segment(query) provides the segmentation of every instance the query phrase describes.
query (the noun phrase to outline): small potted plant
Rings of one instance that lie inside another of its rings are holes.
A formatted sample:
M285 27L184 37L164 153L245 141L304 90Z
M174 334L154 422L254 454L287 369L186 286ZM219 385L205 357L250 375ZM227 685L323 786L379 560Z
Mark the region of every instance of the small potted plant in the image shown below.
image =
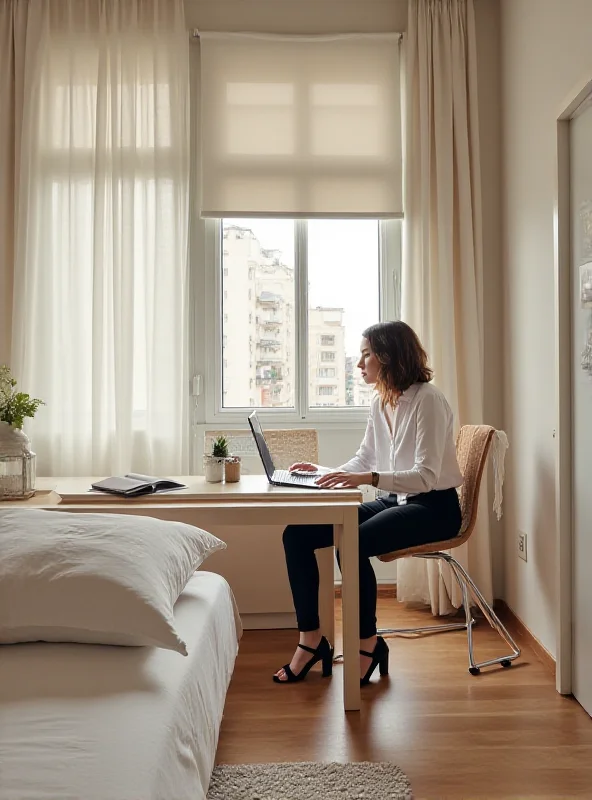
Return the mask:
M225 463L228 456L228 440L225 436L221 435L214 440L211 454L204 456L204 469L206 481L214 483L223 481L225 473Z
M12 376L10 369L7 365L0 365L0 499L25 499L34 495L35 477L35 453L31 450L29 438L21 429L25 418L32 418L43 401L16 390L17 382Z

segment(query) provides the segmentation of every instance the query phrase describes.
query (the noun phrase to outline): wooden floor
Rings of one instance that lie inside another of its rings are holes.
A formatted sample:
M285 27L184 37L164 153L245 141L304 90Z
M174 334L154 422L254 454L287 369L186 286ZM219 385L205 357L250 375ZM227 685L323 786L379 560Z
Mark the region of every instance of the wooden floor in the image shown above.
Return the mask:
M345 714L342 707L342 666L336 665L332 679L323 679L315 669L303 683L280 687L271 681L271 673L289 659L295 643L295 631L273 631L245 631L226 704L217 754L217 763L305 761L391 761L397 763L410 778L416 799L472 798L592 798L592 721L574 699L560 697L555 690L553 676L528 648L511 669L493 668L474 678L467 673L466 633L456 632L413 638L390 638L391 674L362 689L362 711ZM393 599L380 599L378 615L381 625L401 627L432 620L426 612L409 610ZM477 657L481 660L502 655L503 643L484 621L476 627Z

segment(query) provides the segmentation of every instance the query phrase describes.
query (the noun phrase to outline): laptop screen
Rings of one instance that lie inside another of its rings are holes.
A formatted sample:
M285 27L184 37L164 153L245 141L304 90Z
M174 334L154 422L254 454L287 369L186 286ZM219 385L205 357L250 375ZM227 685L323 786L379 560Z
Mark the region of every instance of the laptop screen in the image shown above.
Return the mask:
M272 458L265 440L261 426L256 412L254 410L248 419L256 444L268 478L271 479L275 470Z

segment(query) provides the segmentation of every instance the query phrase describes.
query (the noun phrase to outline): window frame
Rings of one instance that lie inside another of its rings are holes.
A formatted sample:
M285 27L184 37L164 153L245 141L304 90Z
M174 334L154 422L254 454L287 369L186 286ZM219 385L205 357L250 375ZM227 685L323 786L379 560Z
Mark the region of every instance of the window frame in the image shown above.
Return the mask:
M203 390L203 411L200 415L206 425L243 425L252 408L223 408L223 366L222 361L223 319L222 286L223 276L222 219L203 219L203 229L205 293L201 300L194 295L195 309L202 308L204 313L203 346L206 356L203 360L205 378ZM308 331L307 272L307 220L295 219L294 223L295 233L295 371L296 391L294 408L256 408L263 425L273 426L292 425L312 425L319 428L341 427L345 423L365 423L368 413L368 407L308 407L308 337L298 336L299 332ZM402 219L397 219L379 220L379 320L397 319L400 314ZM194 347L199 348L200 344L197 340ZM197 406L200 398L195 398Z

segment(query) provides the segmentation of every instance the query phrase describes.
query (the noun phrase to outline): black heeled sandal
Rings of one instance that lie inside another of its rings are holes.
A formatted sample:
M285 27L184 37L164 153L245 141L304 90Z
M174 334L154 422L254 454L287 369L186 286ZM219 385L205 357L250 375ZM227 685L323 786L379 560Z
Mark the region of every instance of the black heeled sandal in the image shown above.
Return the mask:
M389 664L389 649L384 639L379 635L373 652L360 650L360 655L368 657L372 659L372 661L364 676L360 680L360 685L363 686L368 684L373 673L378 664L380 675L384 676L388 674Z
M301 644L297 645L302 649L313 654L311 659L307 662L298 674L294 674L290 668L289 664L283 666L283 668L287 676L287 680L281 680L277 675L273 675L274 682L282 684L301 681L305 679L308 673L313 666L320 661L322 661L322 673L323 677L328 677L332 675L333 655L333 649L329 644L328 640L323 636L317 648L315 649Z

